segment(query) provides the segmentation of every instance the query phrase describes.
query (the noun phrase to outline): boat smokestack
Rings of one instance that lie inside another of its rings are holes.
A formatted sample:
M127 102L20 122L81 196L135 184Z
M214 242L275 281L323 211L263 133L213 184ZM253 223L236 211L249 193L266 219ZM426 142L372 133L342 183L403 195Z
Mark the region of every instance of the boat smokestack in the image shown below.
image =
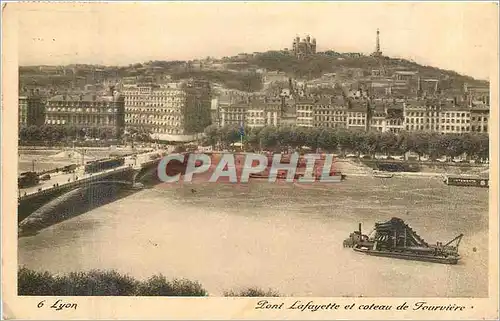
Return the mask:
M361 235L362 232L361 223L359 223L359 232Z

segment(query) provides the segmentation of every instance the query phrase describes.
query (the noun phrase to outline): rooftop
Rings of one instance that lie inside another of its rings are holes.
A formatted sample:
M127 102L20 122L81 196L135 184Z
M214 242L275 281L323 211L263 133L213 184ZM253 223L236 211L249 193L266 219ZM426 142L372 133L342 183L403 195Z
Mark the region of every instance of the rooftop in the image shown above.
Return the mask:
M88 94L71 94L65 95L63 94L54 96L48 99L48 101L66 101L79 102L77 101L92 102L96 101L101 102L112 102L114 97L109 95L100 95L90 94L86 93Z

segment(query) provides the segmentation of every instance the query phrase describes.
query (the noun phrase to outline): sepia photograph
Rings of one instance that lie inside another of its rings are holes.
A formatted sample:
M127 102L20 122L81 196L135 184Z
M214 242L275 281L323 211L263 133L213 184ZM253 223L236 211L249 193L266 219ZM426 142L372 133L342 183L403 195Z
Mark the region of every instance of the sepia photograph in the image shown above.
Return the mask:
M8 319L132 317L152 318L293 319L327 318L498 319L498 210L497 206L498 84L498 3L346 2L164 2L3 3L2 68L2 218L4 317ZM104 307L109 297L124 300L139 299Z

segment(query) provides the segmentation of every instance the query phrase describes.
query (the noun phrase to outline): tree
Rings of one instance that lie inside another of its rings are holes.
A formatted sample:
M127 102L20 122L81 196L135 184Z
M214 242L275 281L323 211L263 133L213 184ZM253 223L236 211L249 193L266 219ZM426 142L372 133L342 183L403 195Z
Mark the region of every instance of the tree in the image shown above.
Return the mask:
M211 146L214 148L217 143L219 135L219 131L217 125L211 125L207 127L206 127L204 131L205 136L205 140L206 144Z
M431 159L436 159L442 156L442 142L444 139L443 135L435 133L432 133L429 138L428 145L428 154Z
M489 159L489 139L488 134L482 133L481 132L478 136L479 147L478 148L478 152L477 156L482 159L485 160L485 159Z
M397 152L398 148L398 141L397 137L394 133L390 132L384 132L386 133L381 133L378 138L379 140L377 148L377 152L380 152L389 156L394 153Z
M326 151L332 151L336 150L337 146L337 137L334 130L330 128L325 128L320 130L317 141L318 143L318 147Z
M305 128L305 132L306 140L305 145L315 151L318 147L318 140L320 132L321 131L317 128L313 127L307 127L309 128Z
M245 129L246 136L244 137L246 144L248 144L251 150L260 150L260 134L261 128L257 127L258 128Z
M271 126L265 126L260 132L259 136L262 143L262 146L267 148L271 148L273 149L280 145L279 144L277 129L275 127Z
M367 133L360 133L359 135L360 143L359 152L373 156L375 156L374 155L378 148L379 135L375 132L369 132Z
M425 132L417 132L412 134L412 151L413 151L418 154L420 161L421 156L429 152L429 139L430 137L429 133Z

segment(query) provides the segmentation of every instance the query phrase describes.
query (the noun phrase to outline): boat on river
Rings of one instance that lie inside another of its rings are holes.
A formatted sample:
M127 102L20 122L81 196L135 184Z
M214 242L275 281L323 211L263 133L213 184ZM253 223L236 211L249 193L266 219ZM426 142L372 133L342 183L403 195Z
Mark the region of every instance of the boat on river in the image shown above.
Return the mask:
M421 261L446 264L457 264L460 259L458 248L463 235L461 234L445 244L438 242L434 245L429 244L401 219L394 217L390 220L382 223L376 223L373 236L363 235L361 229L361 224L359 224L359 229L351 234L344 242L344 247L352 248L356 252L369 255L409 260Z

